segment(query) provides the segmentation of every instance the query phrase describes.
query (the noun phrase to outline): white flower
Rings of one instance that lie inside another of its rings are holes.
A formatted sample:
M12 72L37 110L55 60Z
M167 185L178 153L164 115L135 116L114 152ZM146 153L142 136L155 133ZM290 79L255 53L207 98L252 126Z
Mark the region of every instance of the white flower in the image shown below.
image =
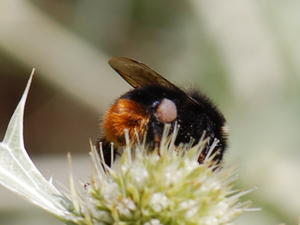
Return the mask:
M182 177L183 173L182 169L178 169L176 165L172 165L168 167L167 167L164 174L164 178L166 178L162 181L165 182L166 187L170 186L171 185L176 185L176 184Z
M199 210L200 206L198 206L196 201L191 199L189 199L189 200L181 202L179 205L179 208L183 210L186 210L187 211L186 214L187 217L191 217L195 215L196 215L196 214Z
M161 193L154 193L151 197L150 201L150 205L155 212L161 212L162 210L167 208L169 204L169 200L167 196L165 194Z
M217 216L212 215L210 216L208 216L200 218L199 224L204 225L218 225L220 224L217 218L215 217Z
M162 225L162 222L161 224L159 219L151 219L150 221L145 223L144 225Z
M132 215L131 211L132 211L136 210L136 206L134 202L130 199L127 198L123 199L122 200L122 201L118 203L117 208L117 209L122 215L127 217L131 217Z
M149 173L145 168L141 166L136 166L138 167L133 167L131 168L132 178L135 183L139 189L139 190L143 188L145 186L145 182L147 182L149 178Z

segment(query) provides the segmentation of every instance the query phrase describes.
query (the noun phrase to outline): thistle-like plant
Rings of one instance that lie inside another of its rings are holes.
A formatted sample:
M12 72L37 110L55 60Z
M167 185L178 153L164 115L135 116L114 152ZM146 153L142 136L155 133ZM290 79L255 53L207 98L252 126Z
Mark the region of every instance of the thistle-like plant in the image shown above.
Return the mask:
M186 145L174 146L176 132L170 135L167 125L159 148L151 149L143 143L139 143L133 146L127 145L121 158L114 170L106 166L102 160L103 156L99 155L92 144L91 147L91 163L92 171L90 184L86 185L85 193L78 191L71 172L69 180L69 193L63 194L52 184L52 180L48 181L42 176L30 159L25 149L23 139L23 116L26 99L32 78L32 74L23 95L9 123L4 139L0 144L0 184L13 191L52 214L67 224L95 225L100 224L131 224L152 225L167 224L206 225L228 224L239 216L248 208L250 201L239 203L239 197L248 193L253 190L241 191L233 190L232 182L236 179L236 165L224 168L219 167L210 159L214 157L208 155L203 164L199 164L197 161L206 140L200 140L198 144L193 147ZM71 168L71 159L69 155L69 163Z

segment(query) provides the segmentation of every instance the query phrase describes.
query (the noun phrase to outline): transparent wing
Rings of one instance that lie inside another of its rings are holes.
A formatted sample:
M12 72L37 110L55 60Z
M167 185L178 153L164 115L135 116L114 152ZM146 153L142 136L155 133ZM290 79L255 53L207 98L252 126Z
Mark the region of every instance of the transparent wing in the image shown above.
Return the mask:
M138 87L153 84L158 84L174 89L180 89L167 80L162 76L144 64L138 61L131 59L123 57L114 57L109 60L109 62L110 66L124 78L129 84L135 88Z
M159 74L141 62L131 59L123 57L114 57L109 60L110 66L126 80L131 86L135 88L147 85L155 84L159 84L167 88L175 90L182 93L186 97L187 101L191 102L193 104L201 105L201 103L197 102L189 96L186 93Z

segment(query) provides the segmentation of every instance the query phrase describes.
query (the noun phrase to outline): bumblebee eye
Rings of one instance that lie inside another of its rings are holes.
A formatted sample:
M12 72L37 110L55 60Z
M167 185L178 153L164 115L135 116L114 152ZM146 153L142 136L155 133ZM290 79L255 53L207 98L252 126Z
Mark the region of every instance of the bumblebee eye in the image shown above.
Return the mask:
M164 98L159 105L156 111L155 115L158 120L163 123L169 123L174 121L177 117L177 108L174 102L166 98Z

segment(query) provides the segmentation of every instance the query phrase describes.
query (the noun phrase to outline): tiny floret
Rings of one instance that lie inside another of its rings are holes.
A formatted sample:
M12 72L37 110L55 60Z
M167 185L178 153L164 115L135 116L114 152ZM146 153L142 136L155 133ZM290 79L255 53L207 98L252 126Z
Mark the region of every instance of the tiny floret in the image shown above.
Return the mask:
M155 212L160 212L168 207L169 203L169 199L168 198L165 194L161 193L154 193L151 197L150 201L150 205Z

